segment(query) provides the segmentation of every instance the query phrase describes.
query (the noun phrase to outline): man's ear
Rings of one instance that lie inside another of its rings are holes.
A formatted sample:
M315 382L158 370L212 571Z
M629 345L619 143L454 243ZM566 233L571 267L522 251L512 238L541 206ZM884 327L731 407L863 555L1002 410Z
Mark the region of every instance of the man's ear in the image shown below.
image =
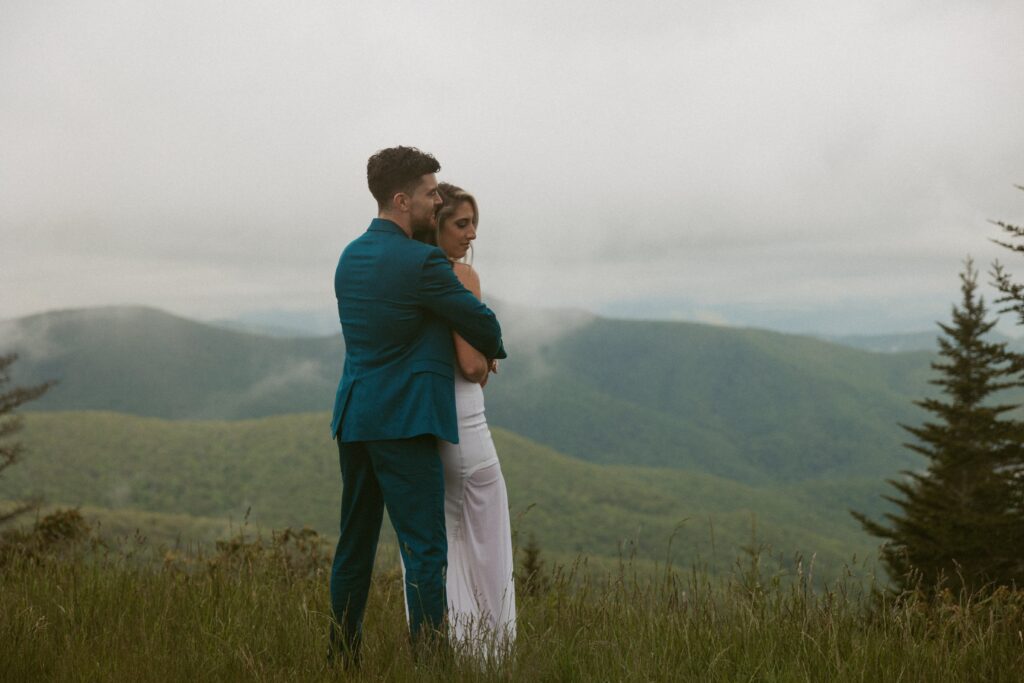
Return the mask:
M394 211L402 213L407 212L410 207L410 199L409 195L403 192L397 192L392 198L391 204Z

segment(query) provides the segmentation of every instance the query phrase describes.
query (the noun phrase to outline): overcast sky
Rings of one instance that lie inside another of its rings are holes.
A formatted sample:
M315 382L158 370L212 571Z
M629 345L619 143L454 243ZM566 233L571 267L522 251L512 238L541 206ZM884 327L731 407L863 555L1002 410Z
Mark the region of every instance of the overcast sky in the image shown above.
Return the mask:
M365 159L378 148L405 143L433 152L442 164L441 177L476 193L482 210L475 260L487 294L521 304L576 307L617 315L690 319L832 333L927 329L956 299L959 262L969 252L984 265L999 253L990 217L1024 223L1024 111L1024 3L974 0L627 2L342 2L0 0L0 318L65 307L138 302L205 319L270 309L331 311L333 269L342 246L362 232L377 209L365 186ZM1024 259L1005 260L1024 276Z

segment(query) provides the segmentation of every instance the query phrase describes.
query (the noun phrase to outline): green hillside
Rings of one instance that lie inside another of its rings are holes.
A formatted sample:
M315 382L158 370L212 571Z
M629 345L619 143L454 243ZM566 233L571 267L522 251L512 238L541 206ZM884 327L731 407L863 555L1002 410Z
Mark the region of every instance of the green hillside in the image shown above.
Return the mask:
M249 421L172 421L96 412L28 414L23 438L29 454L0 481L0 499L39 493L52 503L190 515L203 520L242 521L249 509L251 523L273 528L311 526L326 534L335 533L340 493L336 448L322 428L325 414L281 416ZM812 484L755 487L692 471L596 465L567 456L498 428L493 431L508 485L514 524L522 539L533 533L545 550L562 558L578 553L603 557L634 554L643 561L664 561L672 537L675 562L684 566L698 561L720 570L731 564L751 538L754 524L758 542L771 544L781 566L790 563L796 552L815 558L822 575L833 573L853 556L874 556L874 543L861 533L831 489ZM847 494L878 501L860 484Z
M257 527L226 518L210 518L178 513L157 512L130 508L110 508L91 505L79 505L75 507L85 519L97 537L102 539L111 547L117 550L144 550L144 559L153 559L153 552L173 550L184 552L213 549L215 542L232 538L243 532L248 536L254 536L258 533L269 535L273 530ZM40 519L60 509L70 507L66 504L47 503L31 513L16 518L12 525L27 529ZM9 503L0 503L0 512L5 508Z
M848 348L806 337L698 324L608 320L578 315L500 308L511 356L487 389L489 421L576 458L592 461L700 471L757 485L767 479L780 484L802 480L862 478L880 480L916 463L900 444L905 437L897 422L919 422L921 415L911 402L927 393L929 353L877 354ZM15 381L27 383L57 377L62 383L30 408L34 410L102 410L173 419L239 419L329 410L344 356L340 337L284 339L222 329L144 308L104 308L51 313L0 323L0 349L20 351L23 357L15 366Z
M285 339L228 330L141 307L108 307L47 313L0 323L0 350L17 352L22 356L14 368L14 380L28 382L43 378L57 378L61 383L31 407L38 410L96 409L175 419L235 419L325 409L334 396L344 356L342 337Z
M496 423L572 455L596 461L693 468L753 483L769 478L779 482L812 478L883 477L915 464L914 458L900 446L905 437L898 424L919 422L921 414L911 401L928 393L929 354L876 354L842 347L806 337L694 324L604 320L598 319L531 353L509 359L501 387L488 394L488 411Z

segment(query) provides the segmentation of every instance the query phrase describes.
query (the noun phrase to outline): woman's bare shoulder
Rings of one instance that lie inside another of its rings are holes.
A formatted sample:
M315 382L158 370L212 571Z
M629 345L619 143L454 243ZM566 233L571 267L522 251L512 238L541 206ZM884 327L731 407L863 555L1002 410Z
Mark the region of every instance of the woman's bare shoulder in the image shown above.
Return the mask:
M471 289L479 288L480 279L476 270L469 264L459 262L455 262L453 265L457 276L464 286Z

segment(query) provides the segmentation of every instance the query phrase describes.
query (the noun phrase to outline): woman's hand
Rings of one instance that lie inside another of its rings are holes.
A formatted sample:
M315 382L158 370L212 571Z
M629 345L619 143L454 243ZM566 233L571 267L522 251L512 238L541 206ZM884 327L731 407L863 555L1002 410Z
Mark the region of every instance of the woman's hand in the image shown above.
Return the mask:
M480 383L481 388L486 387L491 373L497 374L498 370L498 363L497 359L491 359L488 366L488 374L484 376Z

